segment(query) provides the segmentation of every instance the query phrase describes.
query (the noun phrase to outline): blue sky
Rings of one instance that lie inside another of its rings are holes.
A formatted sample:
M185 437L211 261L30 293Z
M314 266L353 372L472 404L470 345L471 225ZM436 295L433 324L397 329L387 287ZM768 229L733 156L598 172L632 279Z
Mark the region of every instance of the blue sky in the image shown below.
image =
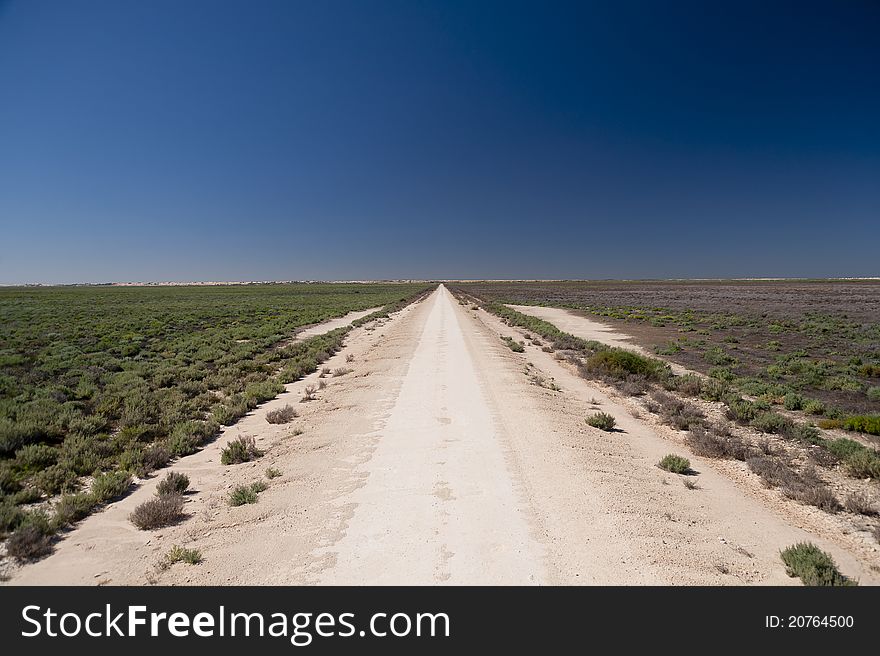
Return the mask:
M392 278L596 278L880 275L880 5L874 2L628 2L600 3L384 2L54 1L0 2L0 282L94 282L118 280L200 280Z

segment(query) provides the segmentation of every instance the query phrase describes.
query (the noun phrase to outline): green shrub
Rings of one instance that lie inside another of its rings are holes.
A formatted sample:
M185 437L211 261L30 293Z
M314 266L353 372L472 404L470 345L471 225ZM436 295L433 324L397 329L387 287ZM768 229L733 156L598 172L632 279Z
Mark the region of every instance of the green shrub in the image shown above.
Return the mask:
M803 409L804 399L799 395L794 393L790 393L785 395L783 403L785 409L791 411L797 411Z
M812 399L806 399L803 404L802 409L806 414L815 415L820 415L824 414L825 410L824 404L820 401Z
M47 495L52 496L64 492L71 492L77 489L78 485L78 478L76 474L62 465L58 464L49 467L39 472L34 478L34 483L37 488Z
M501 340L513 351L518 353L522 353L526 350L523 344L508 336L501 335Z
M880 455L875 451L866 448L860 452L852 455L845 459L845 464L847 469L852 476L856 478L863 478L880 479Z
M619 379L624 379L631 374L640 374L651 380L660 380L669 376L669 366L661 361L643 356L621 348L607 348L596 353L589 357L585 364L587 371Z
M787 418L775 412L760 412L750 423L751 426L760 432L765 433L782 433L792 422Z
M832 557L812 543L799 543L782 551L781 557L786 567L788 575L792 577L799 577L805 586L852 586L858 584L840 573Z
M129 516L130 521L138 528L142 530L151 530L171 525L181 520L184 515L183 510L185 502L182 495L172 495L158 496L140 504Z
M57 463L59 453L57 449L47 445L41 444L30 444L19 449L14 456L18 467L25 471L39 471Z
M230 493L229 502L230 506L238 506L257 503L258 499L258 492L254 490L252 486L248 485L239 485Z
M265 473L266 477L271 480L272 479L282 476L283 474L279 469L272 467L268 467Z
M122 496L130 488L132 481L130 474L126 471L115 471L96 475L93 482L91 490L97 502L106 502Z
M10 500L3 500L0 504L0 538L5 537L7 533L16 529L21 524L25 517L25 512Z
M847 417L844 421L844 428L847 430L871 434L874 435L880 435L880 415L856 415Z
M158 483L156 490L157 496L181 495L187 491L190 483L189 477L184 474L176 472L169 472L163 480Z
M758 414L755 404L747 400L739 398L730 400L727 404L726 414L727 418L742 424L748 424L754 420Z
M708 401L721 401L728 392L728 385L723 381L710 378L702 381L701 386L700 397Z
M163 569L167 568L176 563L180 562L184 562L190 565L196 565L204 561L201 552L195 549L187 549L176 545L169 550L164 559L163 564Z
M616 420L612 415L603 412L599 412L586 417L586 423L591 426L598 429L609 432L613 431L616 424Z
M98 502L93 494L87 493L72 494L64 495L55 506L55 515L53 519L54 524L59 527L72 525L89 515L93 510L97 506Z
M253 437L249 436L240 436L229 442L227 446L221 451L221 463L224 465L237 464L254 460L262 456L263 452L257 448Z
M168 438L166 445L169 453L174 457L182 457L193 454L198 450L199 440L193 435L180 432Z
M685 474L690 472L690 461L686 458L673 454L668 454L657 464L660 468L675 474Z

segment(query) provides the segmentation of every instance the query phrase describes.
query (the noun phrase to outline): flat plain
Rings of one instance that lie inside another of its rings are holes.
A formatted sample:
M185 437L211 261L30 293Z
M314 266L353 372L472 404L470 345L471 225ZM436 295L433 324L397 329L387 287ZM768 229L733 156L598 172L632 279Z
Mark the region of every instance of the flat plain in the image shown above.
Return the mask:
M843 584L880 582L880 522L877 518L880 465L874 428L880 369L880 283L857 281L717 281L285 285L188 288L92 288L3 290L2 395L3 570L10 583L149 584Z

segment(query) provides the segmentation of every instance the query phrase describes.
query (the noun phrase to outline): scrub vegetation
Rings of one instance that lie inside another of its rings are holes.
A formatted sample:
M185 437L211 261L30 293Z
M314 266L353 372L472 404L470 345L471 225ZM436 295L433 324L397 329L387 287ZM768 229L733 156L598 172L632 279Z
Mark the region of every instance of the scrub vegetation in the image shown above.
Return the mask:
M501 318L508 325L538 336L558 359L570 362L582 377L610 385L626 396L644 397L642 403L662 423L684 433L684 441L698 457L740 460L770 488L777 490L785 497L833 514L844 510L862 517L873 517L875 494L862 491L864 483L874 487L880 480L880 455L871 435L872 425L861 416L838 414L841 418L830 425L820 417L834 414L823 401L809 398L805 389L773 388L773 394L759 393L767 388L754 386L755 376L747 380L737 377L693 374L675 375L665 361L581 338L562 331L549 322L518 311L500 301L573 307L563 300L585 296L603 283L481 283L456 286L453 291L466 303L474 303ZM849 335L863 335L852 348L862 350L863 357L878 357L864 336L876 334L878 325L867 320L874 315L863 315L864 322ZM678 473L690 472L690 463L684 458L670 455L658 464L661 468ZM861 431L853 439L825 432L829 427ZM720 366L723 350L707 349L712 366ZM728 349L745 340L728 335L722 341ZM748 324L757 331L761 321L778 322L767 315ZM821 332L815 343L835 339ZM587 419L590 426L601 422L597 414ZM748 294L751 288L734 286L735 292ZM807 302L806 291L792 297ZM735 300L725 297L728 306L739 307ZM867 291L877 289L880 303L880 286L867 286ZM864 522L856 528L864 530L873 528ZM854 373L869 371L862 363ZM711 409L715 416L710 419L703 408ZM840 341L833 342L839 350L846 347ZM827 479L835 477L835 492ZM677 353L684 348L679 346L666 352ZM779 338L774 349L784 349ZM740 353L737 363L748 360ZM732 361L724 365L731 371ZM632 283L631 291L641 283Z
M431 288L422 284L307 284L303 283L208 286L95 286L0 288L0 538L7 538L7 553L24 561L47 554L57 531L75 523L100 506L125 494L138 478L194 452L243 415L283 391L284 385L315 371L319 364L341 349L349 327L299 341L291 339L301 327L372 307L384 308L353 323L359 325L386 317ZM182 479L168 477L159 487L167 492L136 508L131 520L142 529L166 525L182 517ZM256 453L247 449L229 455L230 463L253 458ZM285 407L269 421L289 421L295 413Z
M797 281L625 281L464 283L458 288L496 307L505 303L552 306L575 310L620 328L650 350L678 364L710 376L717 383L772 406L822 419L825 428L836 428L880 437L880 281ZM542 322L536 319L529 329L544 335L537 328Z

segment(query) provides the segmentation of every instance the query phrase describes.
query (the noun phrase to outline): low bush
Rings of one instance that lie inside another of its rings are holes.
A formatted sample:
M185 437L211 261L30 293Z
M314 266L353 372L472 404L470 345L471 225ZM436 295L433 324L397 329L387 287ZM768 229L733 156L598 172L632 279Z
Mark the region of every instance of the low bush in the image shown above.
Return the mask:
M525 349L524 345L511 337L502 335L501 338L508 347L513 351L519 353L524 353Z
M124 471L116 471L96 475L92 484L91 491L97 501L101 503L110 501L121 496L127 492L131 485L132 479L128 472Z
M57 463L59 453L57 449L47 445L41 444L30 444L19 449L15 454L15 460L17 467L24 471L39 471Z
M36 560L49 554L52 550L52 536L44 529L35 525L24 525L15 530L6 542L7 555L22 563Z
M300 402L307 402L315 400L316 396L315 395L317 390L316 390L315 386L308 385L310 386L306 386L303 392L303 395Z
M78 478L77 474L61 464L57 464L46 468L35 475L33 480L34 484L40 491L49 496L53 496L60 493L71 492L76 490L79 486Z
M257 503L258 499L258 492L254 490L252 485L239 485L230 493L229 500L229 504L232 506L238 506Z
M263 452L257 448L253 437L249 436L240 436L229 442L227 446L222 449L221 456L221 463L225 465L238 464L254 460L262 456Z
M266 417L266 421L271 424L283 424L288 423L298 416L297 412L289 403L281 408L267 412Z
M659 405L658 411L662 422L681 430L689 430L704 423L704 414L697 406L679 399L670 394L660 391L655 391L652 395L652 400Z
M820 415L824 414L825 410L825 405L821 401L810 399L808 399L803 402L802 411L807 414L814 415Z
M677 474L686 474L690 472L690 461L686 458L673 454L667 454L657 465L662 469Z
M695 397L699 396L702 390L702 382L699 376L692 374L687 374L672 379L674 382L674 389L680 393L688 396Z
M726 411L725 411L727 418L741 424L748 424L754 420L758 414L755 404L747 400L739 398L736 398L728 401Z
M696 455L714 458L729 458L744 461L752 454L752 450L739 438L728 433L720 433L713 429L708 429L701 427L693 427L688 434L687 443Z
M586 417L586 423L595 428L610 432L613 431L616 424L616 421L614 417L607 413L599 412Z
M349 368L344 367L340 367L333 370L333 376L336 377L344 376L352 372L353 370Z
M749 457L746 462L750 470L760 476L767 487L779 488L786 497L807 505L811 505L831 513L840 511L840 504L832 492L812 468L805 468L800 474L785 458L769 455Z
M858 514L869 516L878 514L877 508L872 502L869 496L862 492L853 492L848 495L844 503L845 510Z
M806 586L852 586L858 584L840 573L832 557L812 543L799 543L782 551L781 556L782 560L786 566L788 575L792 577L799 577Z
M601 350L588 358L585 363L586 370L593 374L614 379L625 379L631 374L639 374L650 380L659 380L669 377L669 366L661 361L643 356L623 349L613 347Z
M187 475L177 472L169 472L162 481L159 482L156 489L157 496L181 495L185 493L189 487L190 481Z
M273 467L266 468L265 474L268 479L273 479L282 476L282 472L278 469Z
M843 422L843 427L847 430L875 435L880 435L880 415L854 415L845 418Z
M623 381L619 383L618 387L622 393L631 396L642 396L648 391L648 381L644 376L637 374L631 374Z
M176 494L159 496L142 503L130 514L129 519L136 527L142 530L150 530L160 528L174 524L183 518L184 499L182 495Z
M783 400L783 405L786 410L793 411L797 411L803 409L804 399L800 395L793 393L787 393Z
M94 495L89 493L78 493L63 495L54 508L53 524L59 528L72 525L89 515L98 504Z
M195 549L188 549L178 546L173 546L165 556L163 563L163 569L169 567L174 564L180 562L184 562L190 565L196 565L204 561L201 552Z
M787 426L793 423L789 419L775 412L760 412L755 418L751 420L750 425L760 432L774 434L783 432Z

